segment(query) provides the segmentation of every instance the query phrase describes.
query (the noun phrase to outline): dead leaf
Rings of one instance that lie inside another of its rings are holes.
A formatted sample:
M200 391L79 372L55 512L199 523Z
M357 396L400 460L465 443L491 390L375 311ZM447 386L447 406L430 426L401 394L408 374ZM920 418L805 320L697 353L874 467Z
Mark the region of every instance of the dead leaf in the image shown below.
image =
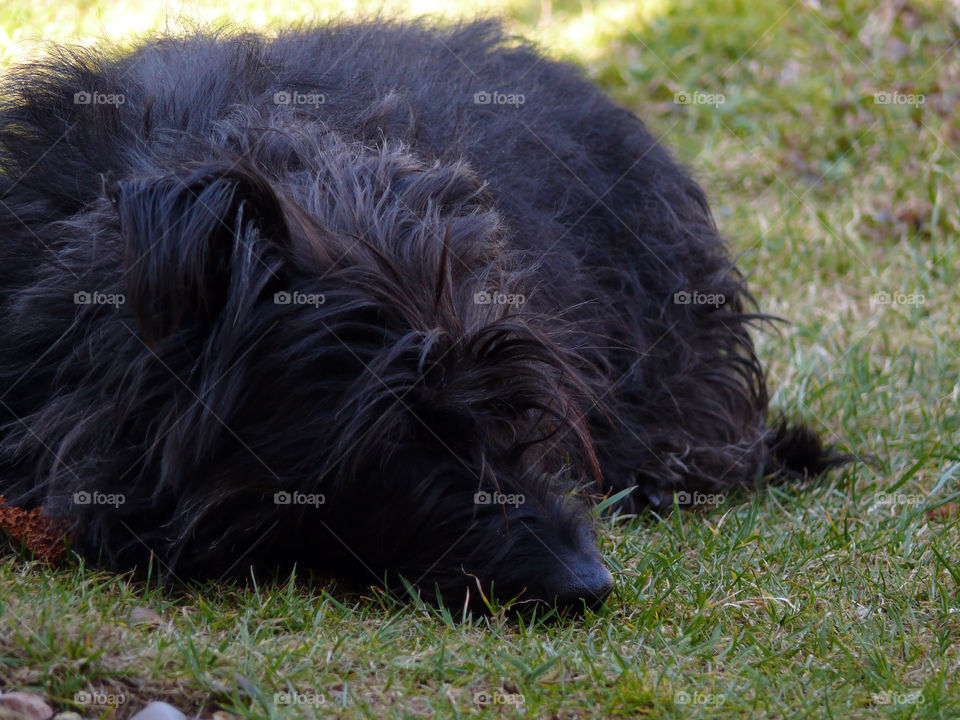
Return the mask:
M29 511L6 503L4 496L0 495L0 529L17 542L23 545L26 550L39 559L52 563L59 561L65 553L64 532L51 520L43 515L41 508L35 508Z
M952 518L960 517L960 503L954 502L948 502L936 508L926 511L927 518L931 520L948 520Z

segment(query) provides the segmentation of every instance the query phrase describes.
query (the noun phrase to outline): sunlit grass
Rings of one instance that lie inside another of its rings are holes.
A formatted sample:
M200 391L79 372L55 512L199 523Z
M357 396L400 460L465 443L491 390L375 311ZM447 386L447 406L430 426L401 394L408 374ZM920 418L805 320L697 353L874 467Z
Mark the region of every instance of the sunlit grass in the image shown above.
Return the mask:
M504 18L510 29L541 44L548 53L575 57L583 61L594 60L604 56L607 44L627 29L633 32L641 31L650 21L667 11L668 0L625 0L592 4L539 2L535 0L485 0L479 3L449 2L442 0L345 0L341 2L294 0L282 3L267 3L242 0L236 3L210 2L152 2L148 0L130 0L118 3L96 2L61 3L48 0L36 3L13 2L0 9L0 65L12 63L43 52L45 44L50 41L89 45L104 41L122 43L148 33L200 25L219 26L224 24L267 31L294 23L308 24L342 18L369 17L379 14L390 18L412 18L429 17L451 22L494 16Z

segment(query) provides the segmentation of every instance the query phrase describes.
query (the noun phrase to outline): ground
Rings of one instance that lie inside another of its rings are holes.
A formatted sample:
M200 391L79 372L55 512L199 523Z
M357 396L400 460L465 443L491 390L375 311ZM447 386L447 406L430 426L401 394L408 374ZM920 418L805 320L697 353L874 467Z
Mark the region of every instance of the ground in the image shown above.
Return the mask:
M955 2L708 0L532 3L507 0L479 10L504 14L511 28L540 40L552 55L575 60L620 102L639 113L701 179L762 308L793 322L761 337L758 350L768 367L774 406L809 421L828 438L865 460L820 481L767 489L754 498L736 498L709 510L603 521L602 544L618 586L604 610L579 620L520 622L499 616L462 622L458 613L356 592L305 575L271 586L206 585L181 592L102 573L73 561L54 571L6 550L0 557L0 687L31 689L90 718L112 709L123 718L153 698L207 718L219 709L243 718L326 717L748 718L952 718L960 715L960 553L958 304L960 300L960 6ZM8 0L0 11L0 65L42 50L41 40L121 39L182 17L268 26L370 7L294 0L266 9L254 0L215 6L207 0L176 6L133 0L114 7L104 0ZM476 12L477 4L387 3L382 12ZM491 706L476 703L478 692L493 698ZM79 703L98 692L99 707Z

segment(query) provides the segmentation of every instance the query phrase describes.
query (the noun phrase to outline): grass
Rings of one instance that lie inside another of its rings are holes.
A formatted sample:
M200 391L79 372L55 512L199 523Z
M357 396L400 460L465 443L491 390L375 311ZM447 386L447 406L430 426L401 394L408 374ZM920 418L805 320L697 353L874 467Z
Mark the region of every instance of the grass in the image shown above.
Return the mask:
M960 237L960 14L932 0L830 3L717 0L636 3L504 2L484 7L506 15L512 27L543 42L552 54L575 60L622 103L636 110L699 176L763 308L794 322L758 340L778 408L807 419L835 443L875 462L855 465L820 482L774 489L703 512L615 519L602 523L602 545L618 584L606 608L579 621L521 622L500 617L462 621L455 612L393 602L373 590L357 595L314 578L247 588L218 584L178 591L99 572L78 562L54 571L9 553L0 559L0 686L32 689L89 717L112 711L109 706L77 706L76 693L104 692L122 718L150 699L163 699L208 719L217 710L243 718L324 717L749 718L952 718L960 716L960 546L958 493ZM30 37L89 41L101 33L124 36L162 24L164 18L145 0L111 8L97 0L58 5L14 0L0 10L0 62L8 63L41 47ZM293 1L264 11L248 0L237 7L204 3L173 7L169 14L263 24L330 15L333 8ZM320 694L322 702L283 705L277 692ZM875 92L905 101L923 94L924 103L877 102ZM501 704L480 708L475 693L493 694ZM715 95L713 104L678 104L677 92L701 101ZM348 14L364 7L336 4Z

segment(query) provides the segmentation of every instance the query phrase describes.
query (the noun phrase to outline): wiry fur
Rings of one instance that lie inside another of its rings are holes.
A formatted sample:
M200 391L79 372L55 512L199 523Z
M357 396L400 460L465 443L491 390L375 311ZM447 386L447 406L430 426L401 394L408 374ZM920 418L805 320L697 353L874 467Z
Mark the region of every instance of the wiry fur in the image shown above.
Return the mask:
M449 30L381 22L289 32L276 39L229 33L151 39L130 53L56 48L47 60L15 69L4 80L0 124L0 490L10 502L38 506L70 525L76 546L115 568L142 567L151 552L178 577L245 573L248 566L287 566L293 562L367 580L404 575L425 589L461 599L465 588L549 600L605 594L608 587L582 500L637 486L621 506L671 505L675 490L719 491L752 485L764 472L820 472L834 460L808 430L768 430L766 385L749 336L749 297L711 218L703 192L634 116L587 83L573 67L545 59L487 22ZM324 494L320 507L273 504L280 490ZM123 293L122 306L76 305L75 292ZM123 493L118 507L73 502L75 492ZM123 94L123 105L74 104L78 91ZM474 503L480 490L525 495L517 506ZM479 91L524 94L519 106L474 103ZM322 105L276 104L282 91L323 94ZM477 304L483 290L526 296L521 305ZM323 295L323 304L276 304L277 292ZM675 303L678 291L723 297L719 306Z

